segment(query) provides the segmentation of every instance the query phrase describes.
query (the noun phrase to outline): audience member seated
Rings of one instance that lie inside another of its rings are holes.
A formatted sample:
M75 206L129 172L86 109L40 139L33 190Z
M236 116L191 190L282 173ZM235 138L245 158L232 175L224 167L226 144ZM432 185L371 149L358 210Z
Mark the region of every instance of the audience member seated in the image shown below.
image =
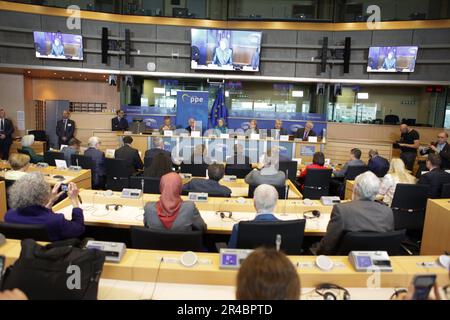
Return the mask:
M450 183L450 174L446 172L440 168L441 164L441 160L439 155L435 154L429 154L426 163L426 165L429 170L429 172L422 174L418 181L418 184L428 185L428 198L440 198L443 184Z
M177 231L183 232L195 230L206 231L206 225L201 216L194 202L188 201L183 201L181 197L182 185L182 181L179 174L172 172L161 177L160 188L161 195L158 202L148 202L144 208L144 223L145 227L159 229Z
M370 149L369 154L368 169L372 172L378 177L381 178L385 176L389 169L389 161L378 154L378 151L375 149Z
M88 139L88 147L84 153L84 156L90 157L94 163L94 168L92 174L93 184L94 188L103 188L104 186L106 173L105 168L105 157L104 152L98 149L102 141L97 137L93 136Z
M321 254L330 255L335 254L341 239L345 232L356 232L360 231L371 232L388 232L394 230L394 222L392 209L384 204L374 201L380 189L380 180L376 175L368 171L356 177L353 192L353 200L349 202L334 205L326 233L317 247L313 247L311 251Z
M450 169L450 145L447 141L448 137L449 137L447 132L443 131L438 134L437 139L439 139L435 142L430 144L427 148L423 149L420 153L422 155L434 153L439 155L441 159L441 168L444 170Z
M27 170L29 166L30 158L28 155L18 153L14 153L9 156L9 160L8 160L12 170L5 172L5 179L14 181L19 179L26 175L27 174Z
M222 118L220 118L217 123L217 124L214 129L215 132L218 136L223 133L224 134L226 134L228 132L228 128L227 127L224 119Z
M122 159L126 161L128 169L130 174L135 174L139 170L143 170L143 163L139 154L139 151L131 146L133 139L131 136L124 136L123 139L123 146L115 150L115 159Z
M328 169L328 168L324 166L325 161L325 157L323 153L321 152L315 152L313 156L313 163L309 165L306 166L301 172L298 178L298 181L301 185L302 190L303 188L303 183L308 171L308 169Z
M144 176L151 177L161 178L164 175L168 173L172 172L172 163L170 159L167 155L167 154L162 151L164 150L160 150L160 152L153 155L153 159L150 166L145 168L144 171Z
M41 155L37 155L35 151L31 147L34 143L35 139L34 135L24 135L21 140L22 150L27 152L30 156L31 163L35 163L42 162L44 161L44 157Z
M345 163L341 170L333 170L333 173L335 177L344 177L346 173L349 166L364 166L365 164L361 159L360 161L361 155L361 150L356 148L354 148L350 150L350 157L349 161Z
M78 191L77 186L73 183L69 183L67 194L73 207L72 212L72 220L66 220L63 214L53 213L52 208L54 203L65 191L59 192L60 184L56 184L52 190L50 186L45 180L43 175L38 172L33 172L28 174L15 182L10 188L9 201L11 209L6 212L5 217L5 222L10 223L45 225L47 229L50 240L54 241L72 238L76 238L82 235L85 229L83 211L80 207L78 197Z
M208 167L208 175L209 179L197 178L193 178L187 183L183 186L183 192L200 192L207 193L213 196L231 197L232 190L227 187L219 184L219 181L223 178L225 170L224 165L220 164L210 164Z
M81 141L75 138L71 138L68 143L68 146L63 148L62 153L63 151L65 161L66 161L67 166L76 165L71 163L71 155L75 154L79 154L80 150Z
M171 160L171 152L164 149L164 140L160 137L153 137L152 140L152 148L148 150L145 152L144 161L146 165L152 162L153 158L156 154L162 153Z
M262 168L252 170L245 178L245 182L250 185L257 186L261 184L268 184L274 186L281 186L285 185L286 176L284 172L278 170L278 161L277 157L272 157L268 152L262 157L261 162Z
M256 211L256 215L254 221L279 221L274 215L274 211L278 200L278 193L276 189L272 186L267 184L261 184L255 189L254 194L254 206ZM239 223L234 224L228 245L228 248L236 248L237 244L237 240L239 229Z
M412 184L416 183L416 178L407 171L404 162L398 158L394 158L391 160L389 172L383 177L381 185L379 195L383 196L383 201L390 206L392 202L396 187L397 183L403 183Z
M164 123L160 126L159 131L161 135L164 135L164 131L172 131L176 130L176 128L175 126L171 124L171 117L169 116L165 116L164 119Z
M300 299L301 288L300 281L297 271L290 259L284 253L268 248L259 248L254 251L243 261L241 266L238 271L236 288L236 300L296 300Z

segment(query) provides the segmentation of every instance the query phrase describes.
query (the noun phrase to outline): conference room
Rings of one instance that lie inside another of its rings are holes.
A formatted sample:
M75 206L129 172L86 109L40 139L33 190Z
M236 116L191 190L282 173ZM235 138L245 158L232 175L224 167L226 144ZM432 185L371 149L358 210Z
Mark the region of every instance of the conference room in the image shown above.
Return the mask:
M253 0L199 1L73 1L72 5L57 1L0 1L0 268L0 300L175 300L174 313L182 300L200 300L213 307L226 300L269 300L270 309L254 311L260 315L279 315L284 305L273 300L375 300L389 305L389 300L449 300L450 272L450 64L448 58L450 31L450 1L391 1L257 1Z

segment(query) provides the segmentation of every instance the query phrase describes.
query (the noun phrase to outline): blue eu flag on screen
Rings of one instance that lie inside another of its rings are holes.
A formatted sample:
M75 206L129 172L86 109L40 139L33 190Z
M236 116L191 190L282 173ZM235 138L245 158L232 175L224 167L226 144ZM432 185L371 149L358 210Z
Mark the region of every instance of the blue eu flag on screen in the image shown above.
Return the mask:
M211 111L210 118L211 128L215 128L217 126L218 120L222 118L227 125L228 121L228 111L225 104L225 98L224 93L222 88L219 88L214 102Z

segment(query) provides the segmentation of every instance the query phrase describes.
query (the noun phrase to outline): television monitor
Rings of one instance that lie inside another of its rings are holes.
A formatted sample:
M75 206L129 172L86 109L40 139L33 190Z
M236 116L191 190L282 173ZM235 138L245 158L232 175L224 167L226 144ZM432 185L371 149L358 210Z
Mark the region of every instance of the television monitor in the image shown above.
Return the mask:
M402 73L409 72L413 72L415 67L416 59L418 48L417 46L397 46L395 47L370 47L369 52L368 61L367 72L398 72Z
M83 43L81 35L69 34L64 34L57 32L46 32L36 31L33 32L36 57L41 58L72 60L83 60Z
M229 30L207 29L191 29L191 68L195 70L211 70L234 71L244 71L255 72L259 71L260 55L261 39L262 33L259 31L245 31Z

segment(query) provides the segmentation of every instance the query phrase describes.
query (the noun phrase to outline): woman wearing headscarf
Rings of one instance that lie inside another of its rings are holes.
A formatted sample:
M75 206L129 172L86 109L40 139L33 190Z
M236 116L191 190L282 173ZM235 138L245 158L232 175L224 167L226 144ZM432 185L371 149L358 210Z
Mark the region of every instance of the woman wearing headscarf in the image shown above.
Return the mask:
M148 202L144 208L144 223L145 227L150 228L175 231L190 231L195 230L206 231L206 225L194 203L190 201L185 201L181 198L182 184L182 178L176 173L172 172L161 177L160 186L161 195L158 202Z

